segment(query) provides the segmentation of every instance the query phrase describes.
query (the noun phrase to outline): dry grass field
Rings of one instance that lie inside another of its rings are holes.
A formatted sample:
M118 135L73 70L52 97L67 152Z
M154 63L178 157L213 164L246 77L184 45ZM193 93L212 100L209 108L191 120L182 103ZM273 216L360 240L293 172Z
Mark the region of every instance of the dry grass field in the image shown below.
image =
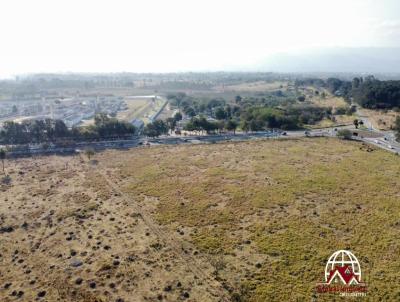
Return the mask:
M324 99L320 96L316 96L313 94L308 94L309 103L319 107L331 107L334 113L337 108L345 108L349 106L343 98L335 96L331 94L326 90L323 91L328 95ZM342 114L344 115L334 115L335 121L326 118L320 121L315 124L305 126L308 128L316 128L333 127L339 125L352 125L354 120L356 117L352 115ZM307 88L311 91L313 91L312 87Z
M326 138L293 140L272 140L201 145L144 147L125 151L108 151L97 154L91 162L79 156L69 157L57 156L7 161L6 166L12 182L2 185L0 199L0 301L270 301L312 301L343 301L336 297L314 294L315 285L323 280L324 267L328 257L337 249L351 249L360 260L364 279L370 289L366 301L399 301L400 297L400 191L400 162L396 155L358 143Z
M288 83L284 81L267 82L265 81L256 81L258 82L242 83L234 85L229 85L222 87L219 86L215 89L220 90L228 91L241 92L249 92L270 91L282 89L287 89L288 85Z
M355 116L351 115L334 115L335 121L329 120L331 119L326 118L311 125L305 125L306 128L315 129L330 127L340 126L345 125L353 125L353 122L355 118Z
M144 99L130 98L126 97L125 99L128 109L117 113L117 118L122 120L131 121L134 119L142 117L146 114L151 110L151 101L150 99L142 98Z
M325 91L325 92L327 95L327 97L325 98L314 96L312 98L312 103L318 106L325 107L331 107L334 109L338 108L339 107L348 107L349 105L345 101L343 98L334 96Z
M130 122L134 119L141 119L146 125L149 121L148 117L156 113L163 105L165 101L164 99L158 98L153 101L151 98L126 97L125 97L124 101L126 102L128 109L123 111L118 112L117 118L123 120Z
M398 116L400 116L400 113L392 110L383 111L381 110L377 110L361 109L360 112L362 115L367 117L371 122L374 128L381 130L390 130L395 125L395 121Z

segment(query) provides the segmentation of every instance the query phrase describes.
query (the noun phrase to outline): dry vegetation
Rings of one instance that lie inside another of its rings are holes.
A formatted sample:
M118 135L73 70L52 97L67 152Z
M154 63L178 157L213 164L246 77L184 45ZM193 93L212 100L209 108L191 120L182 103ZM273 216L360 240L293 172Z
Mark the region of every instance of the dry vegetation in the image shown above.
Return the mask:
M327 95L327 97L323 98L319 96L312 96L312 103L318 106L327 107L331 107L334 109L341 107L348 107L349 105L345 101L343 98L334 96L329 93L329 92L325 90L325 92Z
M76 158L64 157L47 157L30 160L21 159L8 163L7 169L12 183L2 185L0 199L0 301L90 301L176 301L192 299L199 301L215 301L213 290L218 291L218 287L210 286L211 282L205 283L206 278L196 275L186 259L177 255L176 251L161 238L158 231L145 221L140 211L136 211L122 195L108 184L98 168ZM205 265L202 270L206 276L211 269Z
M122 120L131 121L136 118L142 117L146 114L151 110L151 100L149 99L142 99L132 98L126 97L125 99L128 109L124 111L122 111L117 114L117 118Z
M214 89L227 91L242 92L252 92L267 91L271 91L281 89L287 89L288 87L288 83L284 81L276 81L272 82L262 81L256 81L258 82L239 83L241 84L223 86L219 86Z
M381 130L390 130L395 125L395 121L398 116L400 116L400 113L392 110L387 110L385 111L381 110L377 110L361 109L360 112L362 115L367 117L371 122L374 128Z
M306 91L307 101L312 104L319 107L331 107L334 113L337 108L346 108L350 105L341 97L337 97L333 95L326 90L322 90L318 96L316 96L312 87L308 87L303 91ZM332 127L340 125L352 125L355 118L355 116L351 115L342 114L340 115L334 115L334 122L330 119L326 118L312 125L307 125L306 128L317 128ZM326 93L326 97L321 96L322 92Z
M314 294L315 283L322 281L325 261L337 249L351 249L360 260L364 279L369 285L368 301L398 301L400 297L399 255L400 251L400 164L396 155L357 143L324 138L317 139L276 140L189 146L138 148L127 151L109 151L96 155L99 165L82 163L80 157L50 157L30 160L22 159L9 163L7 168L12 180L11 184L2 186L0 201L0 255L0 301L14 301L22 291L20 300L33 301L41 291L46 291L43 301L180 301L310 301ZM331 296L319 296L318 301L333 301Z
M160 114L157 118L157 119L162 120L166 120L166 119L174 116L177 111L176 109L172 109L170 105L171 104L167 104L163 109Z
M353 115L334 115L335 121L330 120L332 119L325 118L322 120L314 124L310 125L306 125L307 128L313 129L317 129L322 128L339 126L348 125L353 125L353 122L355 118Z

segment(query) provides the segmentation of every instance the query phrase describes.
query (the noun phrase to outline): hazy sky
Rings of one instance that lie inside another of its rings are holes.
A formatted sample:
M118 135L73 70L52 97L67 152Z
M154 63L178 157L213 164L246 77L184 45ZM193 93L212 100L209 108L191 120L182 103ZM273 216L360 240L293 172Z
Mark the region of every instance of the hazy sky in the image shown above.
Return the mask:
M198 70L219 70L226 67L237 68L256 62L269 54L277 52L292 52L303 49L325 47L387 47L400 46L400 0L390 0L237 0L77 0L0 0L0 77L27 72L110 71L156 72Z

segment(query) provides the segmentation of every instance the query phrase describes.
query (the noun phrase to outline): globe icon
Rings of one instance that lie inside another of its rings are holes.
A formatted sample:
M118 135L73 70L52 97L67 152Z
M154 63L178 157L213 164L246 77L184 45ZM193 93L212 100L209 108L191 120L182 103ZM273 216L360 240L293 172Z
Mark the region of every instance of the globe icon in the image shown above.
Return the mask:
M357 278L360 283L361 279L361 268L358 260L354 254L349 251L345 250L339 250L332 254L329 259L326 265L325 270L325 281L327 282L330 275L330 272L336 268L334 267L343 267L347 265L352 268L352 270L354 274Z

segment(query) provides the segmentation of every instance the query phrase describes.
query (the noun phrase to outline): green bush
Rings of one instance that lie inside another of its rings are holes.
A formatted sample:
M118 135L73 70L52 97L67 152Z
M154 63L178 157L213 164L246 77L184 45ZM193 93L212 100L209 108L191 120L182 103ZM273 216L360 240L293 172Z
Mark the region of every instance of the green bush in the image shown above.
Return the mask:
M352 132L350 130L346 129L342 129L337 132L337 136L343 139L351 139L352 137Z

